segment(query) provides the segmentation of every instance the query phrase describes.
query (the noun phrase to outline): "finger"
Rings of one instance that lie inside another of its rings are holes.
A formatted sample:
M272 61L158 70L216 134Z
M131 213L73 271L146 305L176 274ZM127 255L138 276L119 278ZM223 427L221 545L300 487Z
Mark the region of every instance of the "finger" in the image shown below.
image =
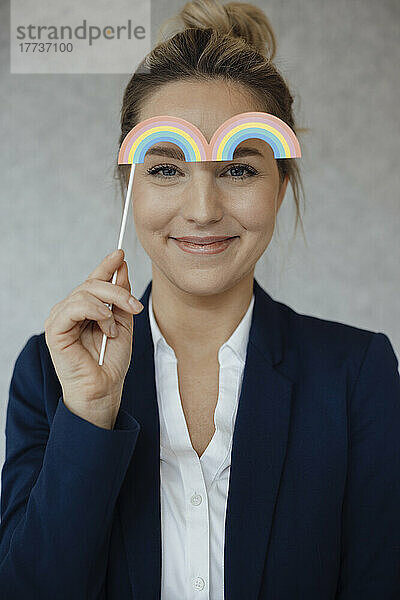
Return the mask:
M89 292L108 305L114 305L123 311L127 312L131 315L136 314L144 308L138 299L131 295L129 291L119 285L97 279L89 279L80 285L79 288L70 294L70 298L82 293ZM130 300L134 301L131 304Z
M53 336L66 334L79 323L85 320L93 320L98 322L102 331L108 335L111 333L111 326L114 321L112 311L105 306L102 302L88 292L82 292L71 297L66 300L62 307L60 306L58 311L51 315L47 321L47 333Z
M129 302L131 298L135 301L133 307L138 311L142 310L143 306L137 298L131 294L131 288L128 276L128 268L125 260L116 270L117 274L116 283L114 283L91 277L89 278L73 289L70 295L74 295L83 290L89 291L109 304L115 304L120 308L131 313L136 312L131 310L131 306Z
M122 265L118 268L116 284L121 287L122 287L127 290L130 294L131 292L131 286L129 281L128 272L128 267L126 261L123 261Z
M102 318L96 319L96 321L103 333L108 337L117 337L118 335L118 325L114 317L110 317L106 319Z
M87 279L99 279L105 281L110 281L112 278L116 269L119 267L124 259L124 252L122 248L116 251L115 257L112 253L106 256L100 263L89 275Z

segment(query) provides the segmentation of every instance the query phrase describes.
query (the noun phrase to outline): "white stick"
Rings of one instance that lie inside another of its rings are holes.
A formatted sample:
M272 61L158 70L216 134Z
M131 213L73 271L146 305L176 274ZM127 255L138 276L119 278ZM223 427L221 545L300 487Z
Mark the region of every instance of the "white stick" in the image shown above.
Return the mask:
M132 163L129 180L125 203L121 226L119 236L118 242L117 249L121 249L127 220L127 217L132 188L135 169L135 165L136 164ZM107 334L103 333L102 344L101 348L99 361L98 365L102 365L104 356L107 338ZM118 270L115 270L112 280L112 284L116 284ZM111 310L113 305L106 303L106 304Z

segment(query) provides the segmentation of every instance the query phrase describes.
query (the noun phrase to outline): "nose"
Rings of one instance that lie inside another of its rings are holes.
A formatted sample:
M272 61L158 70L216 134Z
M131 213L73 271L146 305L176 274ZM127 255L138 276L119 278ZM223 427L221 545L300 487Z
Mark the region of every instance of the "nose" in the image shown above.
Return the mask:
M189 221L193 221L201 225L205 225L210 222L219 221L223 216L224 210L221 193L214 181L214 175L210 172L200 170L193 175L190 184L186 186L184 193L183 193L181 213L184 218Z

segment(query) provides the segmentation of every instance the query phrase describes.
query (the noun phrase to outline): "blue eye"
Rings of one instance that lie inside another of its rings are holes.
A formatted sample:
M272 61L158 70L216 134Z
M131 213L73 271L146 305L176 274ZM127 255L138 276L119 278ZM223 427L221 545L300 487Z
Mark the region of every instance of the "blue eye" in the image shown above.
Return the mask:
M233 175L233 178L237 180L237 179L242 180L248 178L246 177L251 177L257 174L257 171L249 165L241 164L236 164L230 166L225 173L231 171L231 175L233 170L237 173ZM246 174L245 176L243 175L238 174L238 171L243 173L243 170L245 170Z
M231 175L234 181L237 180L242 180L253 176L257 174L257 172L254 168L249 165L245 164L235 164L230 166L221 174L222 178L227 173L231 172ZM171 179L175 176L178 169L175 165L169 164L164 164L152 167L146 170L147 174L152 175L158 178L163 179Z
M173 171L177 171L177 167L173 165L172 165L164 164L166 165L161 165L157 166L147 169L147 173L151 175L162 178L172 178L175 174L170 172ZM162 172L161 176L160 172Z

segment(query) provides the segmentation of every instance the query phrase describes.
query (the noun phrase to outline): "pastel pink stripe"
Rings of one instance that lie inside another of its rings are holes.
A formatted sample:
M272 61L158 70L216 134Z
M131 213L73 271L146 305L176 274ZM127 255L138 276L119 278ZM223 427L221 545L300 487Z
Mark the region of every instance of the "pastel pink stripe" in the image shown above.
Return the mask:
M198 146L200 150L204 152L205 156L208 156L208 142L198 129L188 122L179 118L173 119L169 116L159 116L147 119L143 121L135 127L128 133L123 142L123 159L127 160L130 150L127 146L131 146L132 139L135 139L147 130L148 130L155 126L172 126L180 128L192 137Z
M249 112L251 113L246 113L241 117L233 117L223 124L223 129L218 133L218 129L214 134L209 144L214 148L218 148L228 131L239 125L250 121L263 123L267 120L265 116L255 113ZM283 124L271 119L271 124L284 136L292 154L296 154L296 148L293 139L293 131L285 124Z

